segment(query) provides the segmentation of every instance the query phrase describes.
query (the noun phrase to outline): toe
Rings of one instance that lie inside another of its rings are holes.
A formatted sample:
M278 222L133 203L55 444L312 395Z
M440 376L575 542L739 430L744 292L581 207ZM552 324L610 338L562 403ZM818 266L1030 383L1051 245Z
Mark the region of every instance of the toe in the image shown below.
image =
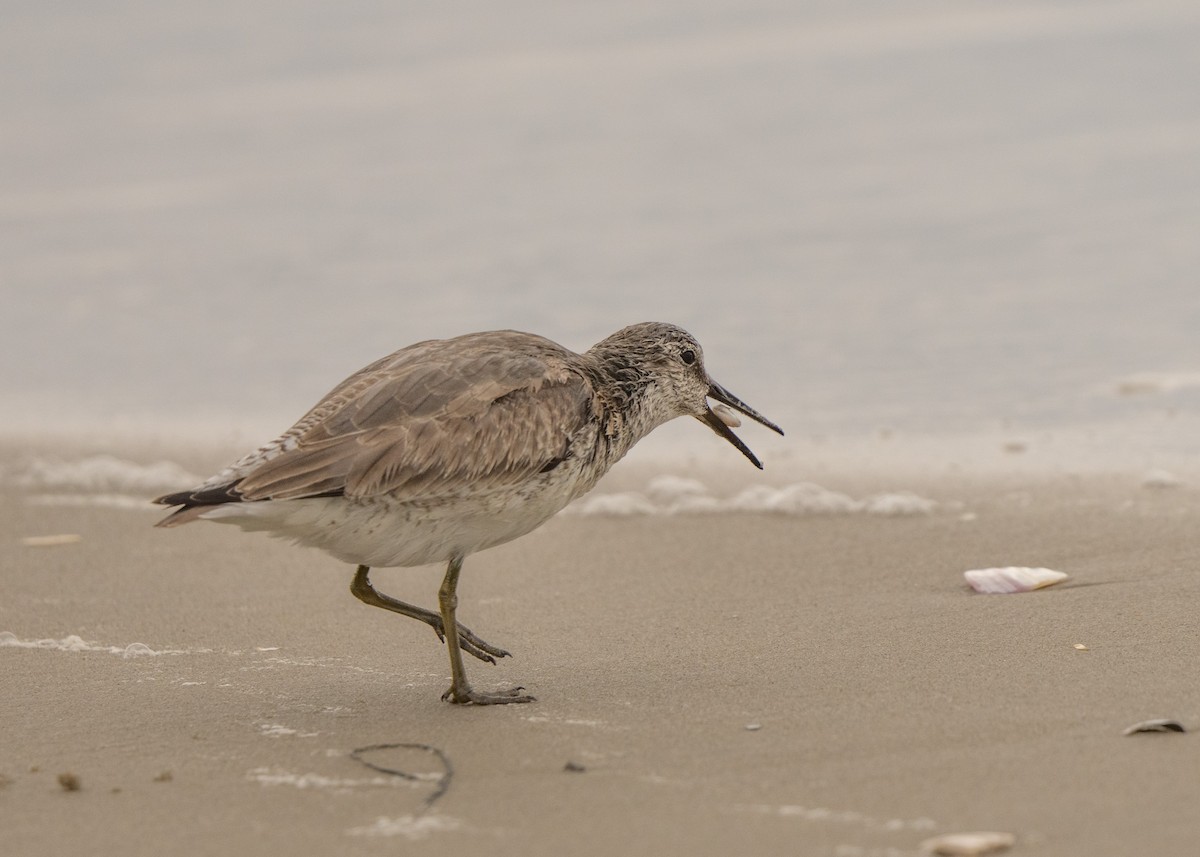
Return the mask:
M477 691L470 687L462 688L453 686L442 695L442 700L457 704L494 705L534 702L536 698L531 695L521 693L525 688L519 687L493 692Z

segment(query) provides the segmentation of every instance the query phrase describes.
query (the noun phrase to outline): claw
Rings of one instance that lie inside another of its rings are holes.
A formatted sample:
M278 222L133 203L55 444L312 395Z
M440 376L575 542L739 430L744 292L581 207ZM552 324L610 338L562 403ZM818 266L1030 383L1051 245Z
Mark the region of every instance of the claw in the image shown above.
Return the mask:
M487 643L463 625L458 624L459 646L462 650L481 660L492 664L496 663L495 658L511 657L510 653L505 650Z
M495 665L495 659L490 655L464 640L460 642L460 646L464 651L485 662Z

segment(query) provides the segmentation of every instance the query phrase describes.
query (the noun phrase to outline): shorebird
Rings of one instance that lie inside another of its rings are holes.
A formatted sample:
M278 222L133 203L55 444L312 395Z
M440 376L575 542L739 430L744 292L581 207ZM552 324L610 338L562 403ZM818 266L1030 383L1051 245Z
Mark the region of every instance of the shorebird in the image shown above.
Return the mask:
M642 438L656 427L679 416L691 416L708 425L762 470L762 463L730 429L740 423L729 407L783 435L782 430L709 377L699 343L687 331L665 323L640 323L621 329L580 355L538 335L498 330L416 343L379 360L344 380L286 432L192 489L158 497L156 503L179 507L156 525L170 528L200 519L235 524L248 531L263 531L317 548L357 567L350 589L360 601L428 623L449 650L453 682L442 698L454 703L498 704L532 702L522 687L493 692L476 691L467 681L461 651L490 663L510 653L488 643L457 621L457 584L465 556L527 534L588 490ZM367 577L372 567L410 567L443 562L449 564L438 594L438 613L378 593Z

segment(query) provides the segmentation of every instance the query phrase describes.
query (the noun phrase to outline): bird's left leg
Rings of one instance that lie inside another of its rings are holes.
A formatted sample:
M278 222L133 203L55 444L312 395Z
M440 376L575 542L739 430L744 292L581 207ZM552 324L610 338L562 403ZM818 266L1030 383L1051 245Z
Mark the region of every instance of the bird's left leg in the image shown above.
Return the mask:
M380 607L423 622L431 626L441 641L445 641L442 616L438 613L404 602L378 592L369 581L368 575L370 568L364 565L359 565L351 585L351 593L368 605ZM471 655L490 663L495 663L494 658L509 657L509 653L505 650L487 643L464 626L458 624L457 629L458 644Z
M524 688L518 687L493 693L475 691L470 685L466 677L459 645L458 624L456 618L457 599L456 588L463 560L460 555L451 559L439 593L439 603L451 661L452 677L451 687L443 694L442 699L458 704L500 704L534 702L534 697L520 693Z

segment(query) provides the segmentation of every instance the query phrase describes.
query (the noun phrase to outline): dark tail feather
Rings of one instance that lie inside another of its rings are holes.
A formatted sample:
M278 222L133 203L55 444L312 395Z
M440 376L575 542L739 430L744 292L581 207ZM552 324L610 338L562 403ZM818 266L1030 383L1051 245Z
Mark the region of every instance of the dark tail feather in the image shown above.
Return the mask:
M203 505L188 506L175 510L155 524L156 527L168 528L182 525L198 519L204 512L218 504L207 504Z
M154 498L154 503L169 506L182 506L154 525L160 527L172 527L181 525L197 519L209 508L219 505L242 502L242 496L236 489L237 482L173 493Z
M171 512L168 516L155 524L160 527L174 527L196 520L207 510L217 506L233 503L256 502L259 498L247 501L237 489L238 481L223 485L172 493L155 498L153 502L161 505L182 507ZM344 496L344 488L306 495L306 498L314 498Z
M154 499L154 503L163 505L176 506L214 505L233 502L240 502L244 499L237 489L237 481L222 485L205 487L164 495Z

